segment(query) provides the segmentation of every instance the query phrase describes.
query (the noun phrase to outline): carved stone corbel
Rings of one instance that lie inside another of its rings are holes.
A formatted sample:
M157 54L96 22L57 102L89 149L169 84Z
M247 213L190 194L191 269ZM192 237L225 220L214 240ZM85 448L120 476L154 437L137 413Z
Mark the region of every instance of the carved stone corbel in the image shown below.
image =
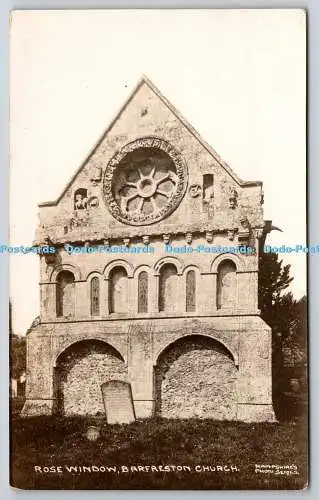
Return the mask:
M144 235L142 238L143 244L145 245L149 245L150 241L150 239L148 235Z
M207 231L206 234L206 240L208 243L212 243L213 241L213 232L211 231Z
M238 231L238 243L241 244L247 244L249 241L251 231L250 224L247 217L245 216L244 216L240 218L239 223L240 223Z
M235 230L228 230L228 237L230 241L233 241L235 236Z
M185 239L185 240L187 244L191 244L192 242L192 234L193 233L189 232L187 234L186 232Z

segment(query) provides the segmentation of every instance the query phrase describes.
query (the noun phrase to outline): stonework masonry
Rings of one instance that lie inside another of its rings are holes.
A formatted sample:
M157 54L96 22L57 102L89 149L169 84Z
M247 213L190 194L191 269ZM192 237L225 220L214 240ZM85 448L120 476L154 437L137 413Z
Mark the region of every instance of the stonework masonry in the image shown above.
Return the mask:
M239 179L230 168L181 116L149 80L143 78L108 129L56 201L41 204L35 245L55 245L56 254L40 256L40 317L28 333L26 400L22 415L27 416L46 414L73 415L94 415L104 413L102 385L114 380L130 383L136 418L144 418L158 415L168 418L212 418L222 420L273 421L271 367L271 329L261 320L258 308L258 263L259 247L267 231L262 209L263 195L261 181L245 182ZM220 245L229 247L249 245L256 249L250 254L201 252L197 251L169 252L164 249L167 244L185 249ZM65 248L66 243L75 247L120 246L128 250L121 253L107 252L69 253ZM131 252L133 246L140 251Z
M237 404L236 384L238 372L232 357L224 346L211 339L200 336L191 336L177 341L162 353L157 363L155 371L155 406L156 414L171 418L178 417L182 418L199 417L233 420L236 418ZM218 384L214 383L218 379Z

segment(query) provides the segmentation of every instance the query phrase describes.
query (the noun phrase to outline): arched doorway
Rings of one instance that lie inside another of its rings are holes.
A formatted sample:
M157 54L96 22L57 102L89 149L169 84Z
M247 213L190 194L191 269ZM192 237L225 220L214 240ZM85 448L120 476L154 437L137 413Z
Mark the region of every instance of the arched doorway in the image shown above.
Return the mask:
M236 384L238 372L231 354L222 344L209 337L198 335L194 335L181 338L171 344L159 355L155 369L155 413L165 418L213 418L219 420L232 420L236 418Z
M55 400L54 413L60 415L93 415L104 414L104 408L101 389L102 384L113 379L127 381L127 367L123 359L116 349L103 341L95 340L84 340L73 344L60 354L57 359L54 375L54 396Z

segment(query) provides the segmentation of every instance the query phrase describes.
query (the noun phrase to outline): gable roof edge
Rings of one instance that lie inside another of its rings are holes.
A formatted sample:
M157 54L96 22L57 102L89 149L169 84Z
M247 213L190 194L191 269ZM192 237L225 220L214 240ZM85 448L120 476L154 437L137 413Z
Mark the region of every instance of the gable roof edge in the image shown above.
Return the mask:
M64 195L72 183L93 154L99 146L109 131L121 115L127 106L131 101L139 89L142 85L144 81L144 77L142 77L134 88L131 92L126 100L114 117L93 146L89 151L85 158L81 163L74 173L70 178L66 185L57 199L50 201L38 203L38 207L50 206L57 205Z
M148 78L147 76L143 75L142 79L152 90L164 103L170 110L182 123L188 130L200 143L214 158L218 162L221 167L225 169L228 174L241 186L247 186L262 185L262 181L244 181L240 178L237 175L232 169L220 156L201 136L197 131L183 116L174 106L160 91Z
M201 136L196 130L181 114L172 104L160 91L145 74L141 78L117 113L113 119L86 156L69 180L59 196L56 200L38 203L38 207L52 206L57 205L79 173L101 143L106 135L113 126L123 112L131 101L144 82L159 98L181 122L187 129L214 158L223 169L241 186L262 186L262 181L244 181L236 175L232 169L218 154Z

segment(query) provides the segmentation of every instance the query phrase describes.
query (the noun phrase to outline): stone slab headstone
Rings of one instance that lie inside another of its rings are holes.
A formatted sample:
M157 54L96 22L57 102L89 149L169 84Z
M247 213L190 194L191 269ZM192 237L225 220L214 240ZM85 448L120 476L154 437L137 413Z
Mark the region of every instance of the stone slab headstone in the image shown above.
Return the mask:
M132 396L131 385L126 382L118 380L112 380L105 383L101 386L105 411L106 412L107 422L110 424L121 423L130 423L135 421L135 415Z

